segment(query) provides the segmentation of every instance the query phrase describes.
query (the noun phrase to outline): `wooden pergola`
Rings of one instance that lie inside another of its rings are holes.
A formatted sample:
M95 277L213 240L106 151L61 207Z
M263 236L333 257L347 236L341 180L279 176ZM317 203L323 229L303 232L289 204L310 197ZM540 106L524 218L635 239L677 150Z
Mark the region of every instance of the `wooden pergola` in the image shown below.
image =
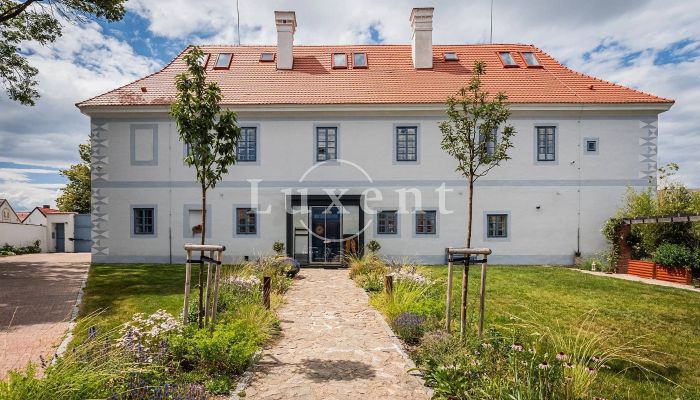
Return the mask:
M649 217L629 218L625 218L621 220L627 225L644 224L671 223L700 222L700 214L696 215L674 216L659 216Z

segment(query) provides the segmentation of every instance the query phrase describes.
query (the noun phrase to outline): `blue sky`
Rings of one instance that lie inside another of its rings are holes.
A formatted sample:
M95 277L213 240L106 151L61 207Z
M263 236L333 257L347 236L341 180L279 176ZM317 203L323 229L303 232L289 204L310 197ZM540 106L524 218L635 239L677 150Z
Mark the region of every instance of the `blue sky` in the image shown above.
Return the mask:
M78 161L77 145L87 140L90 121L73 106L76 102L107 91L160 69L190 43L237 43L235 0L211 0L204 2L181 0L129 0L127 16L118 23L91 22L66 26L63 37L49 47L27 42L25 47L33 64L38 67L41 98L36 107L21 106L0 95L0 197L9 198L16 209L29 209L36 205L54 202L57 192L64 183L56 171ZM677 101L673 109L660 116L659 163L678 162L681 167L679 179L691 186L700 187L700 159L695 154L700 147L698 128L700 122L700 6L697 2L650 0L592 0L585 2L569 0L494 0L494 41L501 43L533 43L576 70ZM410 43L409 13L413 6L435 6L434 43L484 43L489 37L489 0L416 2L406 1L356 0L352 2L322 2L306 0L267 2L240 0L241 40L242 44L275 44L274 9L296 10L299 25L295 37L296 44Z

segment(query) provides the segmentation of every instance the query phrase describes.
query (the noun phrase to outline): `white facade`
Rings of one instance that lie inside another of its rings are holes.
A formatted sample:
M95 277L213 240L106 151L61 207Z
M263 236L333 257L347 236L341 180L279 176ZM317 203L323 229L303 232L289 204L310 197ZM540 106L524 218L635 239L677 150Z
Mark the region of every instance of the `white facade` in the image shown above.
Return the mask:
M382 245L381 253L388 257L407 257L426 263L444 263L444 248L465 245L467 192L465 179L454 172L455 161L441 150L438 123L445 118L440 106L414 106L242 107L237 109L240 126L257 128L257 161L238 163L208 196L208 242L227 245L226 262L269 253L275 240L289 243L286 204L289 194L305 188L310 195L327 193L324 188L348 195L364 195L364 243L374 239ZM655 180L657 115L669 105L583 106L514 105L510 122L516 130L511 159L477 182L475 194L473 246L493 248L492 262L514 264L571 264L576 250L588 255L603 250L605 243L599 228L615 211L627 186L644 187ZM126 111L122 108L89 113L92 119L93 176L93 262L181 262L184 258L183 243L200 241L191 231L200 207L200 193L192 170L183 164L184 145L179 141L175 123L167 117L167 108L145 108ZM316 128L320 126L337 127L338 163L316 163ZM396 126L416 126L418 134L418 153L416 162L397 162L396 157ZM556 159L548 162L536 162L536 126L556 127ZM404 207L408 213L398 215L398 233L378 234L372 210L397 210L401 205L401 189L408 193ZM446 213L437 213L436 234L416 234L416 209L440 210L439 188L444 182ZM234 219L238 207L257 208L256 234L237 234ZM151 208L156 216L152 235L137 235L134 230L134 208ZM507 238L487 238L484 225L487 213L507 215ZM250 180L255 180L260 189L258 199L251 198ZM597 141L596 151L586 151L586 141ZM417 190L421 195L421 204L416 203L412 194ZM347 229L356 229L357 220L347 221ZM366 192L371 187L382 193L379 201L375 192Z

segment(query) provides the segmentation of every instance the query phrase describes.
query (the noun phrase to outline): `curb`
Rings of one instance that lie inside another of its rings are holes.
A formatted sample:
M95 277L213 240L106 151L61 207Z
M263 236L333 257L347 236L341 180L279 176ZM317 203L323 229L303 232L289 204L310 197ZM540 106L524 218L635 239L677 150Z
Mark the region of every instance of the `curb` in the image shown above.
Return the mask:
M73 338L73 332L76 325L76 320L79 313L79 310L85 290L86 284L89 274L91 266L91 262L90 262L84 278L83 278L70 318L68 328L62 341L58 347L50 364L54 364L59 357L66 351L70 342Z
M246 370L241 376L241 378L237 384L231 395L230 400L238 400L245 399L245 396L241 397L238 393L244 392L249 385L254 375L256 366L257 366L257 361L261 358L265 348L261 348L251 357L251 361L249 366Z

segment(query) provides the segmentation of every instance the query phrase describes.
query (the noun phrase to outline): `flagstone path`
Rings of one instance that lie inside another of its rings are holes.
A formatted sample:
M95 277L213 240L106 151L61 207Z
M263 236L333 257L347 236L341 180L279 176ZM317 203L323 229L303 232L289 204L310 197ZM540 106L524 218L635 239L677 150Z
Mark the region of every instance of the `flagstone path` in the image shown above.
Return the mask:
M370 308L366 294L349 279L347 269L303 269L286 295L286 303L279 309L282 331L281 336L266 348L256 367L252 380L245 390L245 399L430 399L429 393L419 378L408 372L412 365L399 350L399 344L378 312Z

